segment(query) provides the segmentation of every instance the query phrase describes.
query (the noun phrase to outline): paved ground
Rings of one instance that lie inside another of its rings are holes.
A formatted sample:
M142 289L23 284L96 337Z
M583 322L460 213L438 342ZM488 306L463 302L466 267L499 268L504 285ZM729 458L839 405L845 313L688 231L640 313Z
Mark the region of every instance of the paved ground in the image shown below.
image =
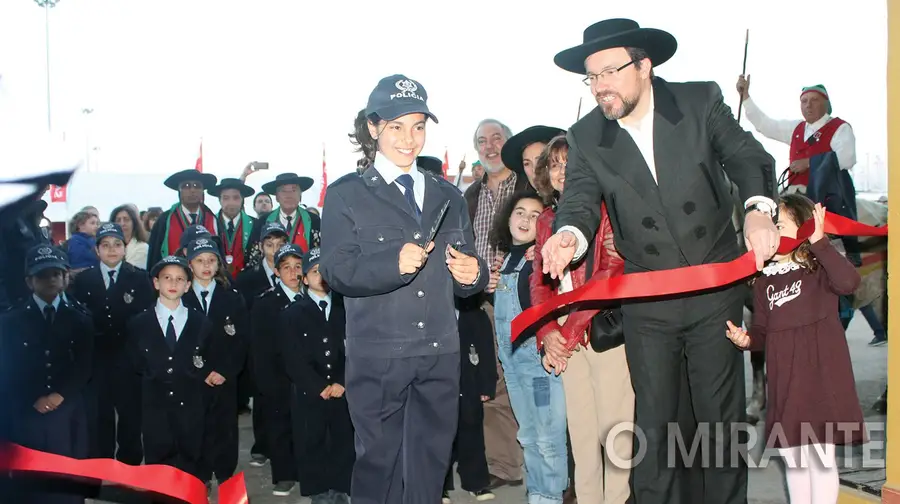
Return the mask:
M858 392L867 421L882 423L885 416L874 413L870 405L884 391L886 372L886 347L872 348L866 345L873 335L863 318L859 315L853 321L848 332L848 340L854 364ZM242 416L241 421L241 439L240 470L245 472L250 499L253 504L306 504L310 501L296 494L288 497L272 496L268 467L254 468L248 465L252 433L248 416ZM787 504L782 468L775 458L765 469L751 469L749 479L750 504ZM867 464L883 462L884 452L874 444L883 441L883 432L874 431L872 435L873 442L864 449L858 448L846 454L848 463L858 467L863 463L863 453L869 453ZM502 488L496 492L497 499L492 502L499 504L525 503L524 488ZM477 502L466 493L458 491L451 495L455 504L467 504ZM860 479L857 470L845 469L841 477ZM747 360L748 392L750 383L749 374L750 364ZM751 453L758 459L762 452L758 449ZM762 424L757 426L758 435L762 439ZM875 475L868 479L878 479L877 470Z

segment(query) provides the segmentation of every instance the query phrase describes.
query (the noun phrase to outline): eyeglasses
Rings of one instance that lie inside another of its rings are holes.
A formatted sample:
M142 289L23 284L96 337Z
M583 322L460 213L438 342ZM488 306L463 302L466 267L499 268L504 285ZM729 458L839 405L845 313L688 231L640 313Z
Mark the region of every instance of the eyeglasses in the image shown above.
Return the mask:
M636 60L632 60L617 68L609 69L604 70L598 74L594 74L588 73L586 77L581 81L587 86L594 84L599 80L602 81L608 80L615 77L618 73L620 71L637 62Z

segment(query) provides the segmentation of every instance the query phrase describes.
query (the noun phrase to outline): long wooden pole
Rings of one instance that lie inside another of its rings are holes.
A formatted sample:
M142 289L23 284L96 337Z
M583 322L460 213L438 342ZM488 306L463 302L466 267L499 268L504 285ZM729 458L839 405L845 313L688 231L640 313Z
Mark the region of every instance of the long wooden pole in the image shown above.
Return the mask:
M747 57L748 53L749 33L749 29L746 29L745 36L745 43L743 60L742 71L741 75L746 77ZM737 121L740 122L741 118L743 97L739 95L739 105L737 117Z

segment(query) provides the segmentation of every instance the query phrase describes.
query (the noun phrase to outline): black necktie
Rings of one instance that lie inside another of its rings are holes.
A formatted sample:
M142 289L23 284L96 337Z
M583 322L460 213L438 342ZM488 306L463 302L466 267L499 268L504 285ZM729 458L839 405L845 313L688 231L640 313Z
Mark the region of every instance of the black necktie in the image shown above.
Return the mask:
M197 215L199 214L193 213L190 214L191 220L191 225L195 225L197 222Z
M404 195L417 220L420 220L421 215L421 211L418 206L415 199L414 190L413 192L414 181L411 175L407 174L402 174L395 180L405 188Z
M209 291L202 291L201 294L202 301L204 313L208 314L208 303L207 298L209 294Z
M175 327L173 322L174 320L174 316L170 315L167 326L165 338L170 350L174 351L176 344L177 340Z
M273 273L271 276L272 286L278 285L277 284L277 275Z
M109 279L109 283L108 290L113 288L114 287L116 282L115 277L116 271L111 269L108 273Z
M320 300L318 304L326 318L327 321L327 317L328 319L327 312L328 302L324 300Z
M53 324L56 309L51 305L47 305L43 310L45 319L49 325Z
M298 293L293 297L293 301L299 301L302 297L302 295Z
M286 225L286 229L289 235L291 234L292 228L292 217L290 216L286 216L286 220L287 224Z
M235 230L234 222L229 220L227 228L229 242L233 239Z

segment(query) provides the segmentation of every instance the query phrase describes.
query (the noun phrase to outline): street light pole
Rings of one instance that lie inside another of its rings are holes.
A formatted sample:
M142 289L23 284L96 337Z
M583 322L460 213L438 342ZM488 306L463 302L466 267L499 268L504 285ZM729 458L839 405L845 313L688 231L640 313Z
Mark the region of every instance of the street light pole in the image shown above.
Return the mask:
M51 108L51 91L50 56L49 16L50 9L56 5L60 0L35 0L38 6L44 8L45 12L45 37L46 59L46 81L47 103L47 120L48 132L52 131Z

